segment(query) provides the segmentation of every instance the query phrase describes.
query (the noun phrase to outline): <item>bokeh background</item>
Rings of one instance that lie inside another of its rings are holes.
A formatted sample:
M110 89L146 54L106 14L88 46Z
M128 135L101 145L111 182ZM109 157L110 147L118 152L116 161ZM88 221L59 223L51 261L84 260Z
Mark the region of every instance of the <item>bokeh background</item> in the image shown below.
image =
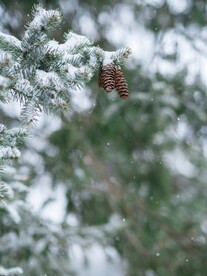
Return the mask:
M110 52L129 45L133 53L123 66L130 92L128 100L121 100L115 92L107 94L98 87L98 71L86 88L72 93L71 111L61 117L43 115L32 129L32 134L22 149L23 154L20 162L8 170L10 175L4 176L8 182L16 183L17 190L16 199L12 201L9 214L1 210L0 237L0 262L4 267L21 266L27 276L52 275L104 276L108 274L115 276L142 276L191 275L198 276L207 275L207 142L207 84L206 80L207 64L207 29L206 25L207 5L205 0L112 0L108 1L88 0L62 0L28 1L0 0L1 31L12 34L20 38L25 29L25 25L31 18L31 9L34 4L41 3L47 9L59 8L63 14L63 23L61 28L52 35L61 43L64 32L69 29L93 39L95 44ZM11 127L19 125L20 105L13 104L0 104L1 122ZM34 218L26 211L20 211L19 202L26 202L34 214Z

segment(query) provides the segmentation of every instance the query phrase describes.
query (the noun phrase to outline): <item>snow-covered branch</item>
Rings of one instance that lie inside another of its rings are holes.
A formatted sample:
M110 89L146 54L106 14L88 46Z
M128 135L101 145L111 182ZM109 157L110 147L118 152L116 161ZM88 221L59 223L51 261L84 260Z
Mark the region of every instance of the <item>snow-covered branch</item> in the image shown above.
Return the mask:
M94 46L92 41L86 37L70 31L64 35L64 42L61 43L49 37L49 33L60 27L62 16L58 10L47 11L38 5L34 8L33 13L34 19L26 26L26 31L21 40L19 40L13 36L0 33L0 50L2 50L0 57L0 71L1 77L6 78L9 82L10 93L15 100L19 100L23 104L22 113L23 121L27 123L28 109L31 113L30 118L34 117L33 111L36 114L41 111L50 112L55 112L67 109L70 103L70 93L77 88L81 87L93 77L95 71L103 64L109 60L118 63L123 59L127 58L130 52L129 48L120 50L113 52L107 52L103 50L98 46ZM32 103L33 108L26 108Z

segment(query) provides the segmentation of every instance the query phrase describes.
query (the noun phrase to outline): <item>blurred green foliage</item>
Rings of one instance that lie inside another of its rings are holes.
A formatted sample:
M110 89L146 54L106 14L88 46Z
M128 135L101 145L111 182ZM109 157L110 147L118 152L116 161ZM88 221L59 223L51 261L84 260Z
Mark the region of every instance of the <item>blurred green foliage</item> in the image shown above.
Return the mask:
M116 94L108 95L98 88L97 77L89 85L90 92L89 99L94 102L88 110L80 112L74 110L71 114L63 116L61 127L50 134L47 147L36 153L41 156L43 164L43 172L50 175L54 186L62 183L66 191L67 206L64 223L67 223L67 216L71 213L77 217L80 228L88 226L98 227L109 222L115 215L124 220L124 227L106 237L103 243L113 246L127 264L126 276L157 275L161 276L172 275L207 275L206 229L202 226L206 219L206 197L207 193L206 180L206 122L207 115L206 86L199 73L189 77L189 68L185 65L179 66L181 52L177 48L169 55L162 50L164 36L172 30L178 33L182 30L181 36L195 49L196 40L203 40L201 35L206 27L206 1L186 1L186 8L181 11L174 9L173 1L103 1L75 1L73 10L63 10L65 25L61 32L71 28L81 33L80 17L84 14L88 14L98 30L97 44L109 48L115 48L107 33L120 6L130 7L135 23L129 28L136 29L139 24L155 39L154 55L174 67L171 73L164 72L158 69L150 70L134 56L124 70L129 85L130 95L128 101L121 101ZM27 19L26 15L36 1L17 1L13 6L13 1L1 1L5 13L16 15L16 9L22 16L15 27L8 23L4 26L13 33L21 33L21 29ZM29 167L30 176L27 184L31 186L36 176L35 168ZM100 16L103 12L111 15L110 20L101 24ZM58 1L44 1L47 7L58 7ZM17 260L33 254L22 250L22 255ZM55 149L52 157L48 151L48 147ZM203 52L196 48L202 59ZM140 44L139 37L132 38ZM61 1L61 5L67 6L66 1ZM195 27L197 35L192 32Z

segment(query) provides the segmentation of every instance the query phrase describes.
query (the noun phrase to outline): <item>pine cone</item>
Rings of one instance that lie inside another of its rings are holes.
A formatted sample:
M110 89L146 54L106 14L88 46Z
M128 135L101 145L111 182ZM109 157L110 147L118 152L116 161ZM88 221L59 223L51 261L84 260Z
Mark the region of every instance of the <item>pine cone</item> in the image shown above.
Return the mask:
M128 98L128 94L129 94L127 83L123 73L121 69L117 69L116 71L115 78L115 87L119 96L120 96L120 98L124 99Z
M115 75L116 69L114 64L108 64L104 66L99 68L99 87L103 87L104 89L107 93L112 91L115 87Z

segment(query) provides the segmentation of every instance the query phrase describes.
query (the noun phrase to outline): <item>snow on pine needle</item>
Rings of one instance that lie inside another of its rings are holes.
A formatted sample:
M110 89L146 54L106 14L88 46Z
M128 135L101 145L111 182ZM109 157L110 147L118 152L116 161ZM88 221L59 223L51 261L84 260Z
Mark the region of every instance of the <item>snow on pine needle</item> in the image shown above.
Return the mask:
M48 113L64 111L68 109L70 105L70 97L71 93L83 86L93 77L95 71L109 60L116 63L120 63L130 55L130 49L126 48L111 52L106 52L99 47L93 45L93 41L86 37L70 31L64 35L64 42L60 43L51 37L50 33L60 27L62 19L62 13L58 10L46 10L38 5L32 10L33 20L27 24L25 32L20 40L11 35L5 34L0 32L0 77L7 80L7 85L11 99L20 101L22 108L21 118L24 124L28 125L34 121L38 116L39 112L44 111Z

